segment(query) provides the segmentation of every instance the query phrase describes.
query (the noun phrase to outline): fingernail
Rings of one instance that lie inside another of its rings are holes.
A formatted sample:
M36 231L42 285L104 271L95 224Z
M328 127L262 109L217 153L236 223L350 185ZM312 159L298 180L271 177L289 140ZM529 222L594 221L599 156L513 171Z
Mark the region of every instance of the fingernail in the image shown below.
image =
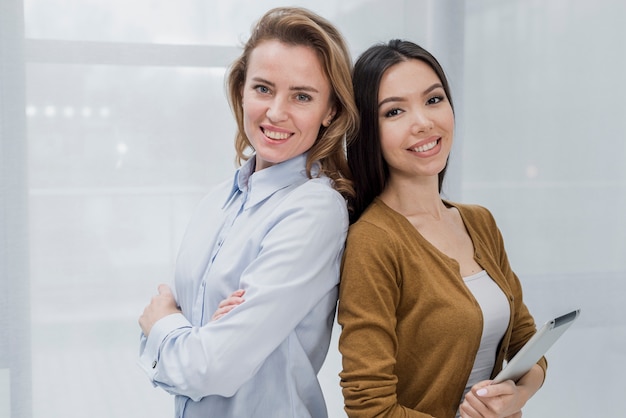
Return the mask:
M486 388L482 388L478 390L477 389L476 394L479 396L483 396L487 394L488 392Z

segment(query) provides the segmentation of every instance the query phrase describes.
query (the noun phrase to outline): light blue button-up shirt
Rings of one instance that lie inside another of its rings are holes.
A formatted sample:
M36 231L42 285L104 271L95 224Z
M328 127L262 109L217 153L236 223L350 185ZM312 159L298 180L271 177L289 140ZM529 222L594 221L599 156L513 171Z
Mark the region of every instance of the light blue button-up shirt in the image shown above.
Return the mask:
M191 220L181 246L177 262L174 289L182 314L169 315L155 323L148 338L142 337L139 362L154 384L175 395L176 417L195 418L235 418L328 417L317 375L327 353L336 305L340 263L348 225L348 215L343 197L331 187L327 177L308 179L305 172L305 155L284 162L253 173L253 158L236 172L234 181L221 184L202 200ZM210 321L220 302L237 289L245 289L245 302L217 321Z

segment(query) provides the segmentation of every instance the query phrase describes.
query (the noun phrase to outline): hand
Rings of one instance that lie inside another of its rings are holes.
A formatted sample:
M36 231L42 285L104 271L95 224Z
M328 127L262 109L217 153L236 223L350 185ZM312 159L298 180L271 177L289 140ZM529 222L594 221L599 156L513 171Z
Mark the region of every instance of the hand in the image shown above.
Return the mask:
M542 385L545 377L544 371L540 366L536 364L520 379L516 383L510 380L497 384L491 384L491 381L485 381L477 383L468 393L460 407L461 417L466 418L520 418L522 414L521 410L526 403L539 389Z
M139 318L139 324L142 330L143 334L147 337L156 322L166 316L182 312L178 306L169 286L162 284L158 288L158 294L152 298L150 304L144 309L143 313Z
M218 308L215 312L212 317L212 321L218 320L220 318L245 301L243 297L245 290L239 289L231 294L229 297L220 302Z
M491 385L491 381L483 381L473 386L466 396L460 407L461 418L520 418L522 415L521 409L527 400L518 386L513 381L509 380L498 384Z

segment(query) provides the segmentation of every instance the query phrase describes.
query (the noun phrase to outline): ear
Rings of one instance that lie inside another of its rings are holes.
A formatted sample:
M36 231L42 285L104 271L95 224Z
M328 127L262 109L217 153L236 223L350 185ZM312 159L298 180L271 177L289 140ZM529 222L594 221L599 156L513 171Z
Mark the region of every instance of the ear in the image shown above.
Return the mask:
M336 114L336 109L333 107L326 118L324 120L322 124L325 127L331 126L330 125L333 119Z

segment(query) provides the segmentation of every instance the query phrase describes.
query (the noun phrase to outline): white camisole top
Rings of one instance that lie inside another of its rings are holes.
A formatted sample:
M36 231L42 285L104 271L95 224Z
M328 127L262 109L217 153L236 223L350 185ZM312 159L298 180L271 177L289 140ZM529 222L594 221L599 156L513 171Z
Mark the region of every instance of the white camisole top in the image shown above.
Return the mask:
M494 365L499 344L508 326L510 317L510 306L506 296L484 269L476 274L462 278L478 303L483 313L483 330L480 344L470 376L467 383L462 399L475 383L489 379ZM456 417L460 417L458 411Z

